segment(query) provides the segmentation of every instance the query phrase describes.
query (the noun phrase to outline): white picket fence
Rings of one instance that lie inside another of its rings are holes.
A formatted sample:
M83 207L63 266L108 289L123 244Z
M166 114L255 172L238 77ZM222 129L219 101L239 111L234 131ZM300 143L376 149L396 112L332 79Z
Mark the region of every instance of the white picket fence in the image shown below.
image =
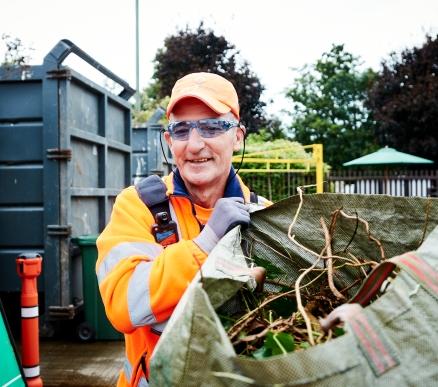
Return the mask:
M329 192L342 193L371 194L386 194L394 196L418 196L422 197L437 196L438 178L438 170L432 170L383 171L375 170L343 170L341 171L332 171L327 175L328 187Z

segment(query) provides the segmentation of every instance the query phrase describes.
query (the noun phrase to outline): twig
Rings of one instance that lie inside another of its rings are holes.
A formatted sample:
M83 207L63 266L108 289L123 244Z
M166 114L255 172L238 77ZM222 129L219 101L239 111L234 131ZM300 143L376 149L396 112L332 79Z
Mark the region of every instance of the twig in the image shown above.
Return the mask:
M348 219L356 219L364 225L369 240L370 240L374 241L377 245L379 247L381 256L381 260L385 260L385 253L382 245L380 241L376 238L371 235L369 228L369 223L365 220L359 217L350 215L345 213L343 210L339 210L339 213L344 217Z
M358 278L349 285L341 290L342 294L343 293L347 291L356 285L357 283L362 282L362 279Z
M329 287L332 292L336 297L341 299L345 299L345 297L336 289L333 278L333 258L331 257L332 253L331 246L331 237L329 233L328 229L323 218L321 216L320 221L320 223L323 229L324 234L326 243L326 247L328 255L327 262L327 275Z
M319 256L321 255L317 253L310 249L306 247L296 240L294 234L290 239L292 242L302 249L318 258L319 257L324 260L331 258L333 258L350 262L352 261L349 258L336 255L324 256Z
M227 332L231 340L244 328L255 318L254 314L264 308L265 306L279 298L284 297L297 291L294 284L294 289L284 292L278 294L270 298L268 298L256 308L250 311L243 316L237 321L235 323ZM299 290L303 289L309 286L313 283L317 281L320 277L324 275L325 272L322 272L310 281L306 283L299 287Z
M333 212L331 213L332 217L329 228L330 234L330 235L334 235L338 216L339 215L339 211L342 210L343 207L341 207L339 208Z
M300 287L300 290L306 288L311 285L311 284L319 279L324 273L323 271L322 273L321 273L313 279Z
M309 286L313 283L317 281L318 279L324 275L327 269L313 269L313 271L322 271L317 276L308 282L300 286L300 290L301 290L308 287ZM265 280L265 283L269 283L274 285L278 285L287 287L291 288L295 285L291 285L275 280ZM307 269L305 269L300 269L300 271L303 271ZM341 267L345 265L340 266Z
M327 340L326 341L332 340L331 339L333 335L333 331L330 329L328 332L327 336Z
M311 323L309 318L302 304L301 297L300 289L299 285L301 281L320 261L321 257L317 257L319 258L313 263L313 265L308 268L300 275L295 283L295 288L297 304L297 307L303 317L305 321L310 344L313 346L315 345L315 341L314 341ZM321 254L322 255L326 248L324 248Z
M279 298L292 293L296 291L296 289L292 289L292 290L285 292L279 294L262 302L258 307L250 311L240 318L228 331L228 335L231 341L248 323L253 315L264 307L271 302ZM243 325L240 327L238 326Z
M315 186L315 184L311 184L313 185L308 185L296 187L300 198L300 202L298 208L290 225L288 231L288 236L289 238L293 238L293 236L291 234L292 229L295 224L299 214L300 213L303 202L303 189L301 188L306 188Z
M346 252L348 248L353 241L357 233L358 228L359 224L359 218L357 212L355 211L356 218L356 222L354 231L349 241L343 251L344 252Z
M275 328L280 325L285 324L286 326L277 330L277 332L281 332L289 328L292 324L294 318L294 314L291 317L285 320L283 319L279 319L275 321L268 325L265 329L258 333L240 338L236 341L231 344L235 345L241 342L248 342L264 337L268 332L274 328Z
M356 267L360 267L360 269L365 277L367 276L367 274L362 266L369 265L372 267L373 267L378 264L374 261L370 261L363 263L360 262L358 258L353 255L352 253L348 252L347 253L358 263L350 266Z
M335 228L338 216L343 207L342 207L332 213L332 220L329 228L330 234L333 238L333 236L335 232ZM344 254L345 253L350 245L353 241L357 233L359 222L358 216L357 212L355 212L356 218L356 223L355 228L351 237L349 241L343 250Z
M316 343L316 344L320 344L322 341L322 340L325 336L325 332L323 331L321 335L317 338Z
M347 266L350 267L358 267L360 268L364 266L370 266L373 268L377 263L373 261L368 261L370 262L355 263L351 263L349 262L341 264L337 266L333 266L333 269L336 270L340 269ZM318 272L316 271L326 272L327 270L327 268L316 268L312 271ZM367 276L366 272L363 276ZM322 257L323 260L326 257Z
M317 257L319 256L319 254L308 248L303 245L295 239L295 235L291 235L293 236L289 236L290 240L299 247L313 255Z

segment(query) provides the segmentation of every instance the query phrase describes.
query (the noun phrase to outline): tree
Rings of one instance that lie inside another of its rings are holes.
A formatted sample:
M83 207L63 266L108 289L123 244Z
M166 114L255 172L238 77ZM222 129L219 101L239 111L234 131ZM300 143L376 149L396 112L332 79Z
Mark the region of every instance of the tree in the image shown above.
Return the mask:
M360 60L344 50L344 45L333 45L330 51L323 54L321 58L314 64L303 67L300 71L300 76L295 80L295 84L286 92L286 97L290 98L293 103L291 131L296 140L304 144L322 143L324 147L324 159L333 167L340 167L342 163L360 156L367 152L375 149L373 134L373 122L369 116L369 110L364 106L367 90L375 76L374 72L370 69L359 71Z
M406 49L399 55L392 53L388 59L382 63L382 69L369 93L368 105L377 124L375 131L378 142L381 146L388 145L403 151L434 160L438 163L438 34L434 39L428 35L423 46L418 48Z
M179 30L175 35L169 36L165 39L164 47L158 50L154 60L154 67L153 82L146 92L150 98L157 100L169 96L176 80L191 72L213 72L223 76L232 82L236 89L239 99L241 111L241 120L247 127L249 132L257 131L262 126L267 126L264 110L265 104L260 98L264 88L257 77L250 68L248 63L241 58L238 50L222 36L218 36L211 30L206 29L202 23L193 31L187 27L183 30Z
M4 47L4 54L3 58L0 63L0 67L4 67L6 68L16 66L26 66L29 62L31 58L30 52L34 49L30 47L26 47L20 38L14 38L7 34L2 34L1 38L2 44Z
M140 126L152 119L156 116L157 112L162 112L160 116L155 118L154 123L165 125L167 121L165 115L165 108L168 104L171 97L167 96L158 100L155 93L151 91L151 87L146 87L140 95L141 98L140 103L140 108L138 112L133 104L132 112L133 124L135 126L139 125Z

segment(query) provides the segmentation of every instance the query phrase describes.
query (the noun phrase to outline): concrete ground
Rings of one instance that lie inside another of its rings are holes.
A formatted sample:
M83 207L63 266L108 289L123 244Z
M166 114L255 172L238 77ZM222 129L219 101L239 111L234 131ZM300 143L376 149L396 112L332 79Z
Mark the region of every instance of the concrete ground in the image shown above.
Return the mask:
M119 371L122 367L124 356L124 341L102 341L90 343L70 341L40 340L40 358L41 374L43 381L44 387L73 386L89 386L98 387L115 386L117 381Z

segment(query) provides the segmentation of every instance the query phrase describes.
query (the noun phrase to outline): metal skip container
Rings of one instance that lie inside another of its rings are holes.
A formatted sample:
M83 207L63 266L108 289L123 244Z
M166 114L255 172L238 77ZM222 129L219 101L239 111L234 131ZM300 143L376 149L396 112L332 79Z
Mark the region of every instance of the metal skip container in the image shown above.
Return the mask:
M42 274L39 280L39 290L42 294L40 306L43 321L74 318L81 306L82 287L81 268L71 254L71 238L81 235L97 234L102 231L109 218L116 195L131 182L131 116L129 98L136 92L124 81L68 40L61 40L46 56L41 66L0 67L0 293L3 299L20 290L19 278L15 273L15 260L18 255L28 251L36 252L44 256ZM69 54L74 54L123 88L119 95L113 94L62 63Z

